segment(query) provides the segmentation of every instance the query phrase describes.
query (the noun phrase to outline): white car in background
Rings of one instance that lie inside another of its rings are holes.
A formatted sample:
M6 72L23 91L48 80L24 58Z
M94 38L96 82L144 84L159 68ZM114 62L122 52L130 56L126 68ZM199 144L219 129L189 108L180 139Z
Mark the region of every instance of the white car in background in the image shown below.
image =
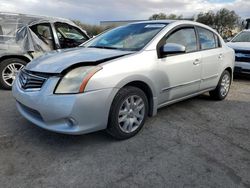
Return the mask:
M235 36L231 41L227 43L227 45L235 50L235 71L234 71L235 73L250 74L250 29L248 30L244 30Z

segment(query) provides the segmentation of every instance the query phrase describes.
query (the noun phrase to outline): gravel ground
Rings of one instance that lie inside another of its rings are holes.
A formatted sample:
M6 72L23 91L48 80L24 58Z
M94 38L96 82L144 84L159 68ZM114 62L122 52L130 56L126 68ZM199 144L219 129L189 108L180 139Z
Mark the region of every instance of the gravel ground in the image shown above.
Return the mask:
M250 79L239 79L234 82L229 95L225 101L220 102L212 101L206 94L159 110L158 115L148 120L143 129L136 137L123 141L115 141L103 132L79 136L70 136L53 133L38 128L21 117L15 107L15 103L9 91L0 90L0 187L6 188L49 187L137 187L223 187L227 188L244 187L250 187Z

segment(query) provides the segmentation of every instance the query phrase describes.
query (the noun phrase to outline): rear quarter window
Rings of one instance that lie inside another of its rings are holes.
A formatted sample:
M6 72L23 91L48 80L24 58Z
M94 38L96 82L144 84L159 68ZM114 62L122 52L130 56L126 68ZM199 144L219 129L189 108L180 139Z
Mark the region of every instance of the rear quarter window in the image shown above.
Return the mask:
M197 29L199 37L199 38L201 49L202 50L212 49L217 48L220 46L218 39L218 38L213 32L203 28L198 27Z

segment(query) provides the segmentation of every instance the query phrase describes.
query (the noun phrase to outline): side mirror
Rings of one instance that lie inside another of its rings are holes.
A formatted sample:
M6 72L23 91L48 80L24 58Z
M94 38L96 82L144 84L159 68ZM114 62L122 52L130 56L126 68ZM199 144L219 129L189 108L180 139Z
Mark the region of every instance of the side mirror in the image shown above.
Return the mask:
M186 51L186 47L182 45L173 43L169 43L165 44L163 47L162 45L160 52L161 50L161 56L164 56L174 54L178 54L185 53Z

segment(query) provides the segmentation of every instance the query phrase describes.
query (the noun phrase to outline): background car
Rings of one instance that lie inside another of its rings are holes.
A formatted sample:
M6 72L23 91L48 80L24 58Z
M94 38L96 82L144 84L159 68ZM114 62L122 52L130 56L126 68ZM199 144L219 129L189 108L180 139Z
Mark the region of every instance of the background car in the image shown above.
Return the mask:
M227 45L235 50L235 70L234 70L236 74L250 74L250 30L243 30L243 31L236 35L231 41L227 43Z
M46 52L53 50L65 48L70 48L75 47L87 41L89 38L86 32L80 28L75 25L72 21L66 19L49 17L37 16L20 14L4 13L0 13L0 87L6 89L10 89L18 71L24 67L28 62Z
M245 19L242 23L243 28L248 29L250 29L250 18L246 18L248 19Z
M18 78L15 82L12 91L17 103L17 107L20 113L31 122L45 129L66 134L82 134L105 129L113 136L118 139L130 138L139 132L148 116L156 115L158 109L171 104L209 91L212 98L222 101L227 96L231 83L234 64L234 51L225 44L220 36L208 26L190 21L162 21L150 21L135 23L108 31L94 38L80 47L66 50L45 55L34 60L20 73Z

